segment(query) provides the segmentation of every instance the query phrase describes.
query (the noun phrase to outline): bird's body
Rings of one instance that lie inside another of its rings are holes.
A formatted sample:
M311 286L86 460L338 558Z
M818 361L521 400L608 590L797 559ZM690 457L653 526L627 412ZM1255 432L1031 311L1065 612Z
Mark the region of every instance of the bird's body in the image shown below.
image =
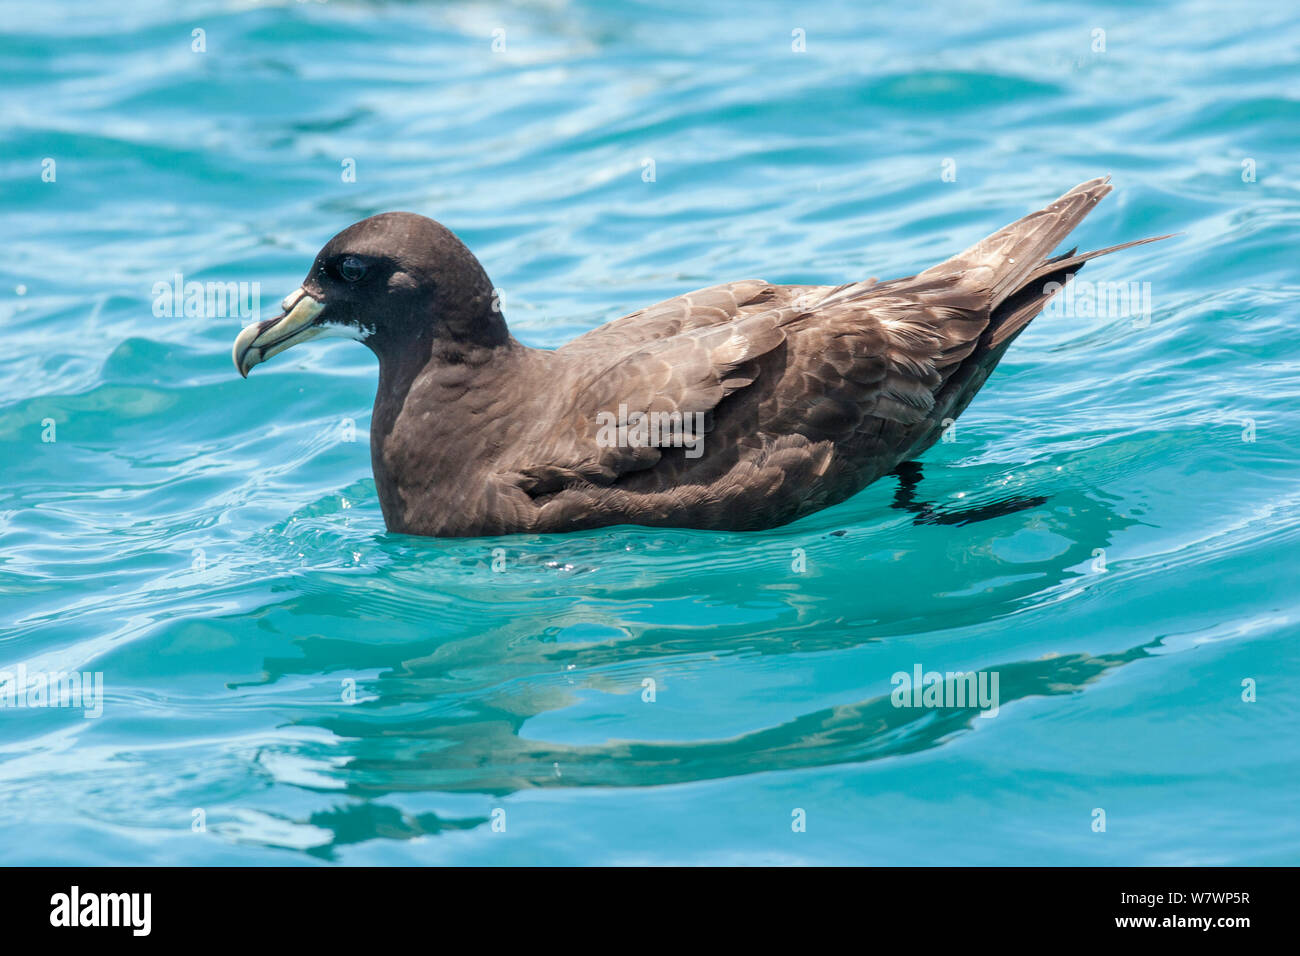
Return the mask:
M608 323L553 351L528 348L509 336L486 275L468 250L436 222L408 214L382 214L346 229L326 247L287 316L245 330L234 350L241 372L298 339L329 329L364 340L380 358L380 376L371 428L372 465L386 524L394 532L446 536L565 531L619 524L749 530L778 526L847 498L927 449L970 402L1011 342L1086 259L1117 249L1047 258L1111 186L1095 179L920 275L881 283L871 280L840 286L777 286L756 279L733 282L682 295ZM426 261L404 249L421 244L439 250Z

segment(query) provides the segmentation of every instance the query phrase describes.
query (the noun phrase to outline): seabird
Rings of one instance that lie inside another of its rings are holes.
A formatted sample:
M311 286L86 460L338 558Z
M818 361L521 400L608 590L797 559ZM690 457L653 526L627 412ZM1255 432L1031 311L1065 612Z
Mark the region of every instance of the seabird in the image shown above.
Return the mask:
M476 257L442 224L410 212L387 212L359 221L332 238L318 254L303 285L283 301L283 315L245 327L234 343L233 360L240 373L307 339L333 335L363 341L379 359L379 379L371 426L371 459L380 504L389 531L428 536L471 536L568 531L620 524L736 530L770 529L841 501L920 455L966 407L1015 338L1088 259L1166 237L1138 240L1083 254L1049 255L1111 188L1107 177L1084 182L1049 204L918 275L882 282L871 279L836 286L778 285L751 278L689 292L603 325L552 351L523 346L508 331L492 283Z

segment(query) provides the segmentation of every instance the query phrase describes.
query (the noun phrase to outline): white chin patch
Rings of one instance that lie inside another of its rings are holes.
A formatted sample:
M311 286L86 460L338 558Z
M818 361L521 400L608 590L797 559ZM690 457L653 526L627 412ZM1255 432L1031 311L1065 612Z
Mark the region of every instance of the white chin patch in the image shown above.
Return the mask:
M346 338L362 342L366 341L374 332L374 327L361 327L339 323L331 323L327 322L318 324L315 328L319 329L318 337L327 337Z

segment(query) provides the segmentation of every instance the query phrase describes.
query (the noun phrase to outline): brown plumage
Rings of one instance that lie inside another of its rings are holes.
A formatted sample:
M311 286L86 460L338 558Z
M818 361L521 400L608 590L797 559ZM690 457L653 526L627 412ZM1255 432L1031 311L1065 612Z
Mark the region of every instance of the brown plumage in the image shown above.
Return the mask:
M1085 254L1047 257L1112 187L1096 178L916 277L836 286L776 286L754 278L681 295L606 324L551 352L525 347L509 336L487 276L473 255L443 226L411 213L385 213L350 226L323 248L301 290L286 300L287 315L245 329L234 346L240 373L302 339L332 333L361 339L379 356L380 376L371 429L372 464L386 524L394 532L446 536L565 531L618 524L745 530L775 527L845 499L927 449L966 407L1015 337L1088 259L1155 239L1140 240ZM638 412L674 425L656 437L635 427ZM612 425L622 409L633 428L621 434Z

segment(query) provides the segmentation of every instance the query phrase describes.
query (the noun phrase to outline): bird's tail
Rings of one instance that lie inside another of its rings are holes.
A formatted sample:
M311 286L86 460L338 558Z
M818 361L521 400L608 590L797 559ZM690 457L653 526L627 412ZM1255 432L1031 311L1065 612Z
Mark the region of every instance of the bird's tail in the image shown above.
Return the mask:
M921 282L940 280L982 298L991 316L985 346L993 349L1006 343L1028 324L1086 261L1111 252L1170 237L1162 236L1137 240L1078 255L1073 251L1049 259L1050 254L1112 188L1107 176L1079 184L1046 207L1011 223L954 257L919 274L915 279Z

